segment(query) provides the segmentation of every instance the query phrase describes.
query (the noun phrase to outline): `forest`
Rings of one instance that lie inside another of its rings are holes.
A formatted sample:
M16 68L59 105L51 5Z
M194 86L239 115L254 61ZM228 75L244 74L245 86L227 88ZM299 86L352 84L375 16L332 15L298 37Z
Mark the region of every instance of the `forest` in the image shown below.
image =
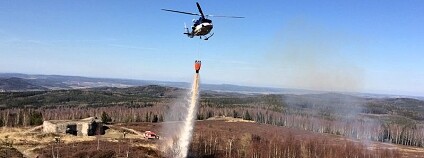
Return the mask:
M332 93L295 95L291 94L246 94L206 91L202 91L199 109L197 115L197 120L204 120L216 116L224 116L252 120L259 124L267 124L320 133L332 134L360 140L378 141L417 147L424 147L424 101L410 98L370 98L344 94ZM109 123L157 122L181 120L181 116L167 113L172 106L180 103L186 92L185 89L152 85L150 86L123 88L98 88L75 90L62 90L19 92L0 92L0 126L13 127L39 126L45 120L79 119L92 116L100 117ZM270 141L265 138L259 138L263 140Z

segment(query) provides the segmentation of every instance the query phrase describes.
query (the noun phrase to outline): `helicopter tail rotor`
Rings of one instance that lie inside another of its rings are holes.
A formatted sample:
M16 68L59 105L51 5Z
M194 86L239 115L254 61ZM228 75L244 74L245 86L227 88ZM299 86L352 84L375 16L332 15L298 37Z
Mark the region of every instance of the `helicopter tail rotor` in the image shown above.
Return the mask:
M189 33L190 35L189 30L185 22L184 24L184 28L186 32L185 34L189 35Z

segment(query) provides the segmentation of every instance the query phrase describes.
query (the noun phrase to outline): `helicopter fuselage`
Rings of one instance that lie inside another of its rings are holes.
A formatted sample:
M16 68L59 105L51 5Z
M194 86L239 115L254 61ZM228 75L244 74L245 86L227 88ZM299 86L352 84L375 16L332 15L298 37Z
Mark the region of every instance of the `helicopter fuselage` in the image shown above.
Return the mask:
M193 26L192 34L195 36L203 36L209 34L210 32L213 28L213 24L211 23L203 22L203 23L196 25L198 26Z

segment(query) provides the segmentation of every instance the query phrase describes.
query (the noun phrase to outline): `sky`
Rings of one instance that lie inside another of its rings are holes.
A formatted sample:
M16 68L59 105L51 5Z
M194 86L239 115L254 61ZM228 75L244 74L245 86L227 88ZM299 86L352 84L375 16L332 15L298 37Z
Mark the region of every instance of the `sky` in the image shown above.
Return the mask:
M390 0L302 1L286 1L280 0L258 1L245 0L223 1L199 1L205 14L244 16L245 19L212 18L214 26L212 31L216 34L208 41L188 38L182 34L184 30L184 22L190 27L193 16L162 11L161 8L193 12L198 12L194 1L139 1L45 0L36 1L4 0L0 2L0 72L13 73L71 75L82 76L192 82L194 60L202 60L201 79L203 83L229 84L336 91L345 91L424 96L424 1L418 0L394 1Z

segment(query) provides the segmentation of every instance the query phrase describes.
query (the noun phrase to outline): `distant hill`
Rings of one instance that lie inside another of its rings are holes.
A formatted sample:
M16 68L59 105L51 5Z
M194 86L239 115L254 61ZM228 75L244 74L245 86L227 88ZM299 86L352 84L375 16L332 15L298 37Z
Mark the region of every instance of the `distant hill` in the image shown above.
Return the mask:
M144 80L122 79L100 78L95 78L76 76L48 75L35 75L15 73L0 73L0 78L18 78L25 82L30 84L34 86L46 88L51 90L64 89L80 89L85 88L108 87L113 87L122 88L138 86L155 85L174 87L181 88L190 88L190 83L186 82L172 82L164 81ZM311 93L312 91L305 90L289 89L276 88L264 87L256 87L244 86L225 84L201 84L202 90L211 91L231 92L246 93Z
M75 76L51 75L39 75L15 73L0 73L0 79L8 79L13 78L14 81L3 80L0 84L0 91L28 91L41 90L80 89L104 87L110 87L123 88L140 86L155 85L172 87L188 89L192 85L188 82L174 82L166 81L144 80L127 79L105 78L98 78ZM272 94L312 94L329 93L324 91L318 91L298 89L263 87L244 86L228 84L201 84L201 90L204 91L227 92L231 92L249 94L253 93ZM400 96L396 95L375 94L363 93L342 93L346 94L368 98L412 98L424 100L423 97Z
M41 86L34 85L30 83L23 79L15 77L11 77L9 78L0 78L0 91L25 91L42 90L46 90L48 89Z

